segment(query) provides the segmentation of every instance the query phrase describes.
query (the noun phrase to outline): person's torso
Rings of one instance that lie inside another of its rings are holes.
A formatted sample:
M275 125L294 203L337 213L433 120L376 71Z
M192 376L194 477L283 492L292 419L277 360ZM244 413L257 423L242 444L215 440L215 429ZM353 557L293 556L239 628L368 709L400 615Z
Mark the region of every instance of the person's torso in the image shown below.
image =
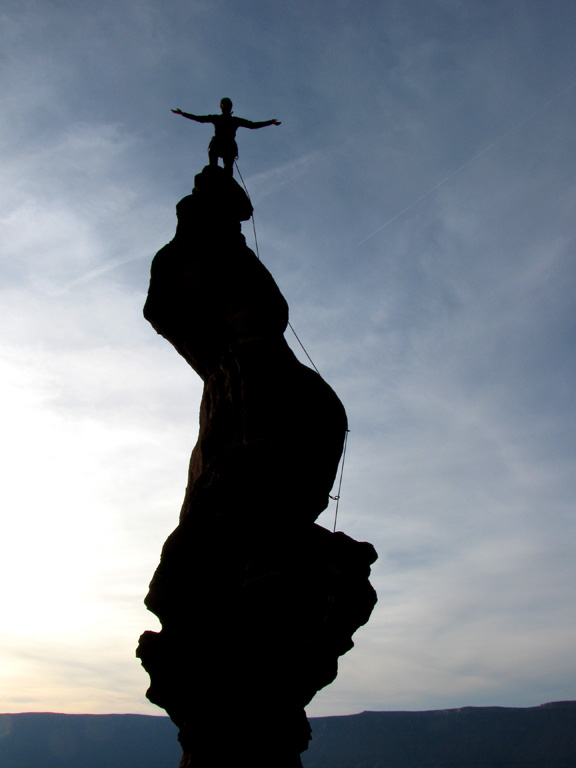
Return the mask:
M213 122L215 129L215 137L223 139L234 140L238 126L238 119L231 115L215 115Z

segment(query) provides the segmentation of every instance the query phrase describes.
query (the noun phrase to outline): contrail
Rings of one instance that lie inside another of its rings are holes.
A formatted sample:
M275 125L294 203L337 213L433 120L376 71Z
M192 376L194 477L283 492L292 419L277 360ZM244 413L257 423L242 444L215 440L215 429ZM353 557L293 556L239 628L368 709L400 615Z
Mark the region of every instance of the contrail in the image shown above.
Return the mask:
M511 134L515 132L525 124L539 115L541 111L570 90L576 86L576 79L558 93L549 99L540 106L538 110L522 120L503 133L449 174L427 191L407 206L362 240L357 243L357 248L387 227L399 218L458 174L465 168L505 139Z
M76 285L91 281L110 271L114 270L125 264L144 258L139 254L111 260L80 275L65 282L50 291L50 295L57 296L67 293L70 289Z

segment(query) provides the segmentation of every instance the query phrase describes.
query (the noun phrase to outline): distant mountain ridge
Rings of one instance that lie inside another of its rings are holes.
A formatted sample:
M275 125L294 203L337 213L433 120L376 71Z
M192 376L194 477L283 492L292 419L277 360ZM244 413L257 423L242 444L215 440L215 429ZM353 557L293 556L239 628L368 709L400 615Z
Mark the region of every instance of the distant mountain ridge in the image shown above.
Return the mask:
M368 712L340 717L310 718L314 738L303 760L305 768L576 768L576 701L551 703L529 708L476 707L418 712ZM177 768L181 754L175 727L167 717L136 715L70 715L47 713L0 714L0 768ZM225 718L221 718L223 737L226 732Z
M312 723L314 737L304 761L306 768L576 768L576 702L557 702L530 708L477 707L417 712L369 712L343 717L319 718Z

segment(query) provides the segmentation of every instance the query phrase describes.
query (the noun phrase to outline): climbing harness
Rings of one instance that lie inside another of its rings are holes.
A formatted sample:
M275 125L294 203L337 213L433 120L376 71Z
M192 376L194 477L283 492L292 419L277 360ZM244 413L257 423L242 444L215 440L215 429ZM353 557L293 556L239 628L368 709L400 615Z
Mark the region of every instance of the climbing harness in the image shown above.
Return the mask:
M329 498L336 501L336 505L333 531L335 532L343 475L344 466L349 429L346 429L342 457L340 475L337 494L333 496L329 494ZM288 325L302 349L308 359L316 372L321 375L318 369L290 322L288 320ZM254 214L254 206L252 206L252 213L251 217L252 221L255 245L255 249L258 260L261 261L258 244ZM251 204L250 196L237 162L235 159L234 163L243 187Z

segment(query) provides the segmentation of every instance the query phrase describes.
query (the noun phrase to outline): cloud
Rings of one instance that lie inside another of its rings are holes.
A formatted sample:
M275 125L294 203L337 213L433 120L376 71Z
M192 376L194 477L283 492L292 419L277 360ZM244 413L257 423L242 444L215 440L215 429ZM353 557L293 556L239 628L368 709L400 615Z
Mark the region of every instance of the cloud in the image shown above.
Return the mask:
M357 649L341 661L341 677L312 705L311 714L346 713L362 709L447 707L474 704L528 705L572 696L573 586L574 338L573 318L574 98L571 32L576 13L554 0L545 9L439 2L264 4L256 0L240 10L219 2L162 8L157 2L87 5L25 3L3 12L5 107L0 125L3 183L0 194L2 418L5 426L3 508L9 510L0 563L11 586L6 605L4 709L59 709L65 711L145 711L146 678L132 654L140 631L156 626L141 604L165 538L176 523L196 432L201 383L180 357L144 321L141 314L152 256L175 233L174 207L206 160L208 136L170 115L170 106L212 112L225 92L246 117L282 119L282 127L240 137L240 166L254 202L260 254L290 302L292 324L321 372L345 402L351 425L338 525L355 538L373 541L381 557L373 570L380 601L369 624L357 633ZM333 504L320 521L332 528Z

